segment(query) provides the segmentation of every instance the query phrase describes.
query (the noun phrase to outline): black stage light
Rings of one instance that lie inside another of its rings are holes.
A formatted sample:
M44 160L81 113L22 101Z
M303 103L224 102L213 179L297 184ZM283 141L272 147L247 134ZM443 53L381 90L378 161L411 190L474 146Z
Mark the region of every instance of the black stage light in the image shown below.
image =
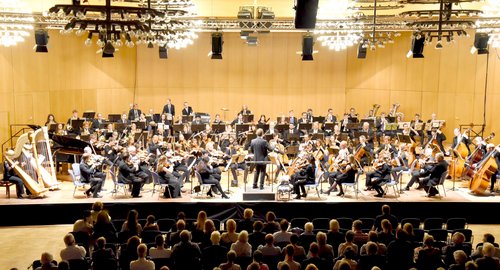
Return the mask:
M46 30L42 29L39 29L35 31L35 40L36 44L35 49L36 52L45 53L49 52L48 51L47 45L48 45L49 38L48 33Z
M222 59L223 43L223 37L222 33L218 32L214 32L216 33L212 33L212 52L211 59Z
M295 29L314 29L315 27L318 8L318 4L319 0L298 0L294 9L296 10L295 17Z
M309 35L305 35L304 37L303 35L302 50L302 61L312 61L313 59L313 49L314 43L313 36Z

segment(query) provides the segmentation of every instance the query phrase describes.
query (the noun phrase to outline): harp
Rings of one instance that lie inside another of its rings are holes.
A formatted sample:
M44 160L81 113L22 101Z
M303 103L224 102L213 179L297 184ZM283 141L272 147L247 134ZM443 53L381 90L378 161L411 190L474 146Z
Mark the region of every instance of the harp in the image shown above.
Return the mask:
M35 162L36 160L38 174L46 188L57 189L58 183L56 176L56 173L52 155L48 133L48 128L44 126L43 128L38 129L32 133L31 137L31 141L33 148L33 155Z
M26 144L30 144L29 135L31 133L27 133L20 136L17 141L16 146L14 150L14 155L10 157L6 157L6 160L9 164L23 181L24 184L28 189L34 197L44 197L43 193L47 191L47 190L39 184L38 179L37 167L35 162L31 155L27 150L23 149Z

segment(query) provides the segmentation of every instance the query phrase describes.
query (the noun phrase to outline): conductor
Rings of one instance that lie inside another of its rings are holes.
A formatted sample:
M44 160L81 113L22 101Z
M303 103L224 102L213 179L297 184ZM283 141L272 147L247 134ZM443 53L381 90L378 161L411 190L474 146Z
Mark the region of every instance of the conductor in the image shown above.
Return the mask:
M264 187L264 180L266 172L266 164L264 163L267 159L268 151L273 151L273 149L266 140L265 141L262 137L264 133L263 129L259 128L256 132L257 137L251 141L250 148L251 151L254 155L254 161L256 162L253 186L254 189L257 189L257 182L260 174L260 189L262 190Z

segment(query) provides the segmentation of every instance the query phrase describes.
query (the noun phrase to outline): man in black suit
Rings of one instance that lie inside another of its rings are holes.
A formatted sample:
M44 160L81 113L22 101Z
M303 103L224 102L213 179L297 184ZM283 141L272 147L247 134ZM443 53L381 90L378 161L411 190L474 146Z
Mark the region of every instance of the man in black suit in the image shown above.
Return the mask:
M325 117L324 123L333 123L337 122L336 116L334 115L333 114L333 110L334 109L330 108L329 107L327 115Z
M309 123L308 115L305 111L304 113L303 111L302 116L298 121L299 124L304 124Z
M469 145L471 144L471 140L468 138L467 134L461 134L460 130L459 128L455 128L454 131L454 135L452 144L451 148L454 149L461 143L464 143L467 148L468 152L468 155L470 155L470 150Z
M289 125L289 129L284 131L283 133L283 137L286 142L291 143L290 139L291 135L298 134L298 131L295 130L295 125L291 123Z
M254 155L254 161L259 162L266 161L268 153L268 151L273 151L273 150L267 141L262 138L263 134L263 130L259 128L256 132L257 137L251 141L250 148L251 151ZM254 177L253 188L256 189L257 187L257 182L260 175L260 189L264 189L264 180L266 172L266 164L259 164L257 163L255 167L256 171Z
M440 181L442 174L447 171L448 167L448 163L444 160L444 155L441 153L437 153L435 157L436 162L437 162L429 171L427 175L422 179L420 179L420 183L424 186L424 189L428 192L428 196L430 197L434 196L439 193L438 192L438 191L435 187Z
M443 140L444 142L446 140L446 136L437 128L432 128L429 137L430 143L433 143L434 139L436 141L441 152L447 156L449 156L449 153L445 151L443 144Z
M128 120L130 120L130 121L139 119L141 114L142 114L142 111L138 108L138 104L133 104L132 109L129 110L128 116Z
M164 105L163 109L162 114L170 114L172 115L172 119L175 115L175 106L171 103L171 99L169 98L167 99L167 103L168 104Z
M90 165L91 154L85 153L82 157L82 161L80 164L80 170L82 181L86 183L90 183L90 187L85 193L88 197L92 192L94 198L98 198L103 197L97 194L101 191L102 185L107 175L101 172L97 172L96 165Z
M130 155L127 153L122 155L122 159L119 163L119 168L118 183L132 184L132 191L131 193L132 197L143 197L140 195L140 191L143 180L135 174L139 169L135 167L130 160Z
M193 111L192 107L188 105L188 102L184 102L184 107L182 111L182 116L186 116L193 115Z
M289 112L289 122L290 124L294 124L295 127L298 123L297 123L298 121L296 117L294 116L294 112L295 111L291 110Z
M127 114L123 113L121 119L117 122L119 123L128 124L126 125L130 124L130 120L127 118Z

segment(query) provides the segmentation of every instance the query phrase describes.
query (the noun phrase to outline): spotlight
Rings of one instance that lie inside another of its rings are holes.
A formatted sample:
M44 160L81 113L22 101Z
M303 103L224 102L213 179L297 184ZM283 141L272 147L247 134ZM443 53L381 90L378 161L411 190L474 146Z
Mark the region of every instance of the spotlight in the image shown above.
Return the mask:
M294 23L296 29L314 29L315 27L319 0L297 0L294 9L296 10Z
M367 51L367 47L365 43L366 42L368 41L364 40L365 41L361 42L360 43L358 46L357 58L360 59L365 59L366 57Z
M154 48L154 44L150 41L149 40L147 47L150 48Z
M438 41L436 43L435 49L442 49L443 47L441 40L442 39L438 39Z
M92 32L89 32L88 37L85 42L84 44L87 46L91 46L92 44Z
M252 20L254 17L254 7L252 6L240 6L239 9L237 17L239 20L243 20L244 21L240 21L239 24L240 28L252 28L254 24L253 22L248 22L248 20Z
M102 57L105 58L110 58L114 57L115 48L114 47L112 44L112 42L108 40L105 45L103 50Z
M247 39L248 37L252 32L250 31L241 31L240 34L240 38L243 39Z
M486 33L476 33L475 36L473 48L475 49L474 52L471 48L471 53L475 53L476 49L478 54L488 54L488 47L489 35Z
M223 37L222 33L218 32L214 32L216 33L212 33L212 44L211 59L222 59L223 43Z
M35 51L41 53L47 53L48 51L47 45L48 45L49 38L48 33L46 30L42 29L39 29L35 31L35 43L36 41Z
M313 59L313 49L314 43L313 36L309 35L305 35L304 37L303 35L302 48L302 61L312 61Z
M412 40L411 49L408 53L407 55L408 59L410 56L413 56L413 58L424 58L423 51L424 50L425 36L417 35L418 36L413 36Z
M247 45L250 46L257 46L258 44L258 37L254 36L248 36L246 40Z
M162 59L168 59L168 50L166 46L160 46L159 49L159 58Z
M257 8L258 12L258 19L267 20L274 20L275 18L275 14L270 7L259 7ZM273 23L271 22L266 22L262 25L267 29L271 27Z

